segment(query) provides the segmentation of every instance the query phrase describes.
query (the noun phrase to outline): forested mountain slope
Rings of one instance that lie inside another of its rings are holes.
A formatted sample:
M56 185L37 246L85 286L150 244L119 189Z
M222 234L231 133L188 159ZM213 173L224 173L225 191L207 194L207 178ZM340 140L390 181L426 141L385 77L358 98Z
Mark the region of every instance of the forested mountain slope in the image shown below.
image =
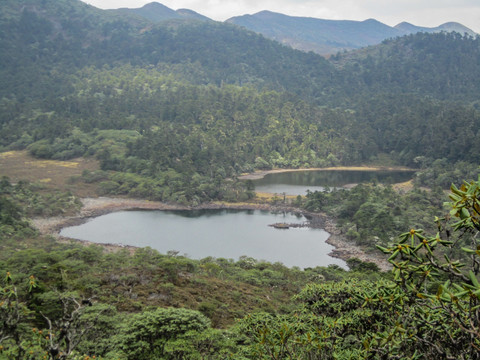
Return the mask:
M59 90L58 82L63 82L61 75L89 65L100 66L118 63L129 63L140 66L174 65L176 69L170 70L195 83L212 83L218 85L223 83L252 84L263 87L296 92L311 96L313 91L323 89L330 78L333 67L321 57L292 50L253 33L242 30L234 26L220 23L194 23L179 21L169 22L156 26L138 20L136 16L130 17L96 9L76 0L56 2L51 0L41 1L30 0L21 7L21 2L7 1L0 4L2 8L1 29L1 48L0 63L4 85L1 95L29 96L32 92L41 97L46 92L27 83L50 85L53 81L56 85L48 93ZM57 72L51 73L54 68Z
M105 169L132 172L159 178L171 169L180 174L198 173L206 179L227 177L256 168L314 166L356 164L375 159L379 152L388 154L399 164L413 165L416 157L475 161L478 145L475 140L479 127L479 115L473 106L478 99L480 85L476 81L480 71L480 39L451 34L418 34L384 42L377 46L339 55L328 61L315 54L296 51L230 24L174 20L155 25L138 17L98 10L77 0L27 0L19 2L9 0L1 3L0 74L2 80L0 121L1 145L6 149L28 149L37 156L62 159L84 155L100 156ZM136 136L128 135L122 152L106 151L93 144L97 130L136 131ZM195 194L203 199L219 196L206 191ZM457 151L459 146L466 149L462 154Z
M153 25L136 17L96 9L77 0L51 1L26 0L18 2L9 0L1 3L2 11L0 16L1 38L0 70L4 86L0 91L1 96L31 97L68 92L70 88L64 75L90 65L98 67L129 63L136 66L167 66L166 72L194 84L225 84L250 85L260 88L294 93L307 100L323 104L343 105L360 93L413 93L443 99L475 99L479 85L475 83L479 60L479 40L451 34L415 35L389 41L381 45L336 57L333 61L342 68L336 69L322 57L289 49L253 33L222 23L200 23L178 20Z
M385 41L380 45L338 55L331 59L344 77L349 79L354 88L357 83L359 90L363 88L372 93L412 93L418 96L429 96L443 100L477 101L480 90L480 84L475 80L480 74L480 37L463 36L457 33L438 33L432 34L421 33Z
M7 0L0 2L0 73L3 84L0 96L15 97L21 102L38 98L42 99L53 96L60 96L70 91L69 81L66 76L82 67L91 64L101 66L116 60L114 53L110 57L108 44L119 46L129 39L127 35L137 33L147 22L133 18L127 22L117 15L111 15L77 0L42 1L32 0Z

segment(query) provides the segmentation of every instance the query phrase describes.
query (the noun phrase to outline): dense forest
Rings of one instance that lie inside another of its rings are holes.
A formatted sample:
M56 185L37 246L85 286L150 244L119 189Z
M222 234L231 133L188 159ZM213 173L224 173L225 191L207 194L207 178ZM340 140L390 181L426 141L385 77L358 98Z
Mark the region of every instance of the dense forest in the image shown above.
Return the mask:
M9 179L8 169L0 168L0 357L7 359L400 359L479 359L480 296L478 234L480 230L480 103L480 38L453 33L413 34L355 51L336 54L327 59L313 53L297 51L231 24L178 19L155 23L132 15L99 10L78 0L4 0L0 2L0 152L24 151L37 159L61 161L82 158L98 160L98 167L66 180L72 187L93 186L97 195L134 197L196 207L214 201L241 202L258 201L251 183L239 180L241 174L258 170L359 165L409 166L416 169L412 191L399 191L392 186L372 183L341 190L311 192L290 201L290 206L310 214L321 213L334 219L344 239L371 252L382 251L392 266L392 272L381 272L376 264L348 259L349 271L335 266L299 269L243 257L237 260L217 258L191 259L174 253L162 254L150 248L106 252L102 247L59 242L38 232L30 221L33 217L64 216L77 213L83 204L77 194L36 182Z

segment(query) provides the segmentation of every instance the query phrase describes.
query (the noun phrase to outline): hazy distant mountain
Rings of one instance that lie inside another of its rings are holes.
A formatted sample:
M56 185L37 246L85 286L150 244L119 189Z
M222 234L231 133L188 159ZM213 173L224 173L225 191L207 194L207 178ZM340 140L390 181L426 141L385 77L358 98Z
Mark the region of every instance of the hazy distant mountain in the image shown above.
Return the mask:
M140 8L121 8L115 11L127 14L135 14L154 22L159 22L167 20L176 19L192 19L206 21L212 21L208 17L204 16L193 11L188 9L180 9L175 11L157 2L153 2L147 4Z
M341 20L329 20L306 17L295 17L269 11L262 11L256 14L239 16L230 18L226 22L237 25L261 34L268 38L302 51L312 51L325 56L346 50L351 50L378 44L387 39L419 32L435 33L443 31L450 32L454 31L463 34L476 35L472 30L458 23L451 22L432 28L417 26L404 21L393 28L374 19L370 19L363 21ZM191 10L185 9L174 10L157 2L152 2L140 8L121 8L110 12L132 15L157 23L164 21L178 19L190 19L204 21L214 21L209 18Z
M420 27L404 22L395 27L391 27L376 20L370 19L364 21L328 20L305 17L294 17L268 11L262 11L253 15L245 15L231 18L226 21L262 34L267 37L300 50L311 51L324 55L331 54L344 50L350 50L377 44L386 39L418 32L428 32L453 31L475 35L473 31L458 23L447 23L435 28Z
M475 37L476 33L467 27L459 23L453 22L448 22L441 25L437 27L432 28L424 27L417 26L407 22L402 22L394 27L399 30L405 34L410 34L419 32L423 32L432 33L444 31L449 32L457 32L461 34L467 33L467 34Z
M419 32L431 32L432 28L423 27L417 26L407 22L403 22L399 24L394 27L404 34L409 34Z
M183 18L188 18L192 19L208 21L212 21L211 19L196 12L192 10L188 9L179 9L175 11L178 14Z
M362 21L330 20L302 17L294 17L268 11L264 11L251 15L247 15L230 18L227 22L233 23L262 34L267 37L297 49L325 54L334 53L341 50L358 48L379 43L386 38L402 35L401 31L372 19Z

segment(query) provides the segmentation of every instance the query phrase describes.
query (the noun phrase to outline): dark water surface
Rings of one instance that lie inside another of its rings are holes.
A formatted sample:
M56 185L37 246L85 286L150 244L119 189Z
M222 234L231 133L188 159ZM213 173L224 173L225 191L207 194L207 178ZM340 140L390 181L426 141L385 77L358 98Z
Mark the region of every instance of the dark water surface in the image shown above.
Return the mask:
M345 261L327 256L334 247L324 242L330 235L322 229L292 228L286 230L276 229L267 225L280 222L289 223L305 223L305 217L288 213L275 213L257 210L202 210L200 211L125 211L112 213L95 218L81 225L65 228L60 232L62 236L91 241L97 243L113 243L143 247L149 246L163 253L173 250L198 260L209 256L218 258L237 259L244 255L260 260L266 260L270 262L280 262L287 266L297 266L301 268L335 264L346 268Z
M351 184L365 183L375 181L381 183L390 184L408 181L412 178L414 173L411 171L370 171L338 170L314 170L312 171L300 171L277 173L268 174L262 179L253 180L255 187L255 191L281 194L285 192L288 195L305 195L307 190L314 191L322 191L327 187L331 188L340 187Z

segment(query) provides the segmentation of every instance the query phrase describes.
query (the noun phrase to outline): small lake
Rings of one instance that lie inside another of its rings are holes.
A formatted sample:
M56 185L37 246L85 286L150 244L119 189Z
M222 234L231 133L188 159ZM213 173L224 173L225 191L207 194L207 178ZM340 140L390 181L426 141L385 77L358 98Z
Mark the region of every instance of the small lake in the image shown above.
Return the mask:
M194 259L201 259L209 256L237 260L242 255L272 262L280 262L289 267L296 266L302 268L335 264L347 269L346 262L327 255L335 248L325 242L330 235L322 229L301 228L277 229L267 225L278 223L303 223L308 220L303 216L286 213L274 213L267 211L221 209L223 210L175 211L121 211L94 218L82 225L64 228L61 232L62 236L99 243L110 243L153 248L164 254L171 250Z
M314 170L310 171L299 171L276 173L268 174L261 179L252 180L255 186L255 191L260 192L283 194L284 192L288 195L305 195L307 190L314 191L323 191L326 187L333 188L337 188L352 184L365 183L375 181L386 184L390 184L404 182L412 179L414 172L410 171L372 171L340 170Z

